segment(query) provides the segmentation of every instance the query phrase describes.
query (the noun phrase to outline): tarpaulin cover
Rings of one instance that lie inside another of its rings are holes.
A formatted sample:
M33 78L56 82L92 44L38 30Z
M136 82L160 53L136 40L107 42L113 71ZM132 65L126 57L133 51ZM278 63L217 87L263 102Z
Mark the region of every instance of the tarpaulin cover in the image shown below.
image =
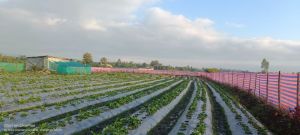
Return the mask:
M25 70L25 64L21 63L12 63L0 62L0 71L11 72L21 72Z
M88 65L84 65L78 62L50 62L49 65L51 71L55 71L59 74L91 74L91 67Z

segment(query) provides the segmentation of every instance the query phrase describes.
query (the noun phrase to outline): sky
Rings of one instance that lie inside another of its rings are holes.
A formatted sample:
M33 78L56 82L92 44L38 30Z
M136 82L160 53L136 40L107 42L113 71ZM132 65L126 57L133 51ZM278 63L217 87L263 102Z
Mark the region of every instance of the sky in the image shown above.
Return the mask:
M300 23L300 1L294 0L228 0L224 1L216 0L90 0L86 1L80 0L0 0L0 53L11 55L24 55L28 56L49 55L81 59L83 53L88 52L93 54L94 61L99 61L101 57L107 57L111 60L119 59L138 62L148 62L157 59L166 65L183 66L188 65L199 68L210 67L256 71L260 71L260 63L264 57L270 62L270 71L298 72L300 68Z

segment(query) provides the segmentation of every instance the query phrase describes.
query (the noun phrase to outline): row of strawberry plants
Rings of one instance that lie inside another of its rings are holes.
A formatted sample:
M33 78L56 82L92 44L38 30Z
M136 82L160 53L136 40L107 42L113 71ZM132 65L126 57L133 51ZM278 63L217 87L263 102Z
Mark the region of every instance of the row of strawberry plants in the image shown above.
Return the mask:
M243 121L243 115L245 114L240 113L238 109L233 102L228 96L224 94L224 92L214 85L212 85L215 89L220 95L223 100L229 108L231 111L231 112L235 114L235 118L238 122L239 124L242 128L245 134L253 134L253 130L252 132L250 128L249 126L250 126L248 121Z
M178 120L182 115L185 110L186 110L189 103L190 103L194 93L195 89L195 83L197 82L193 82L193 84L189 87L187 92L186 93L180 100L176 105L157 125L148 132L150 134L171 134L172 129L174 129L174 125L175 127Z
M213 134L219 134L228 135L232 135L232 132L229 125L227 117L225 113L224 109L217 100L216 97L213 92L211 88L209 87L207 90L208 95L211 103L212 117L212 124Z
M150 115L154 114L154 113L162 107L166 105L174 99L174 97L175 97L181 93L186 87L188 83L188 81L186 81L178 87L173 90L168 94L166 94L162 95L160 99L153 100L152 102L146 105L144 105L143 110L149 114Z
M18 92L12 93L7 97L14 95L13 99L14 98L16 97L21 98L26 98L26 96L31 95L38 96L42 96L44 97L50 95L48 96L63 94L61 93L66 93L74 91L87 90L91 90L104 87L105 86L121 85L127 82L137 82L137 80L121 80L123 81L115 82L110 81L108 82L104 82L90 83L88 86L87 84L81 85L76 85L66 86L62 88L63 87L58 87L54 89L54 88L36 90L32 90L23 92ZM150 80L152 79L147 79L146 80ZM140 81L145 79L141 79Z
M107 123L103 123L100 127L101 128L92 129L91 133L92 132L95 134L128 134L133 130L137 129L140 124L142 124L143 120L137 115L142 113L141 112L144 112L148 114L144 116L150 116L161 108L168 104L176 97L180 94L182 90L186 87L188 82L186 81L179 85L153 98L132 111L127 112L127 113L122 115ZM120 120L124 119L129 116L135 119L129 119L129 121L125 121L120 123ZM132 127L128 127L128 123L139 123L135 125L137 126ZM140 112L140 113L136 113L136 112Z
M229 99L231 102L232 103L234 104L236 108L240 110L243 114L243 115L247 117L248 123L254 127L257 131L257 134L262 135L266 135L267 133L267 129L262 126L260 125L262 124L257 124L257 123L254 119L254 118L250 116L251 115L247 112L248 111L244 109L237 100L231 97L229 93L221 87L219 85L213 84L214 88L215 86L219 92L225 98L225 97ZM241 119L242 116L240 115L239 114L237 118ZM244 129L245 126L246 125L242 125ZM252 132L248 133L248 134L252 134L250 133Z
M14 98L5 98L5 97L1 100L4 100L7 106L11 106L14 104L18 105L19 104L24 104L41 101L43 99L44 102L47 98L56 98L64 96L69 96L78 94L83 92L87 93L89 89L90 90L94 90L95 91L101 89L99 88L105 89L109 88L114 87L117 85L122 86L120 85L124 85L125 86L129 84L123 84L127 82L124 80L126 82L121 83L119 82L106 85L108 86L103 85L96 87L88 87L80 88L73 87L73 89L64 90L48 92L40 94L37 94L33 92L29 94L32 96L21 97L23 98L18 97L18 94L16 94ZM132 81L133 83L138 81L134 80L136 81ZM0 106L2 107L6 106L5 105L4 106ZM140 79L139 81L141 81Z
M193 94L189 100L189 104L187 106L186 104L185 110L177 121L175 125L174 125L172 129L169 133L170 134L183 134L181 135L189 134L190 131L194 124L192 124L197 122L196 117L193 116L200 112L199 108L200 104L199 101L201 93L201 89L198 84L198 81L197 83L193 83L194 87L193 90Z
M201 112L198 116L199 121L196 128L193 132L192 135L197 135L206 133L205 132L207 127L204 121L207 117L206 111L207 107L206 109L207 103L207 96L206 98L207 92L206 94L207 90L207 88L201 81L201 87L199 84L199 86L201 89L201 96L199 97L203 104L201 106Z
M152 80L139 80L137 81L125 82L119 83L115 83L107 85L105 85L98 87L93 88L93 87L87 89L83 89L71 90L61 92L57 92L50 95L49 96L49 97L54 98L59 98L69 96L75 95L88 93L93 92L95 92L103 90L112 88L117 87L128 86L137 84L146 82L150 81L154 81Z
M142 124L136 129L132 131L130 131L130 134L134 134L137 135L142 134L146 134L150 132L157 126L160 127L160 123L163 119L167 117L168 114L172 114L175 117L180 117L175 115L179 113L170 113L172 112L176 112L176 106L181 102L184 97L186 97L187 93L190 92L192 84L192 83L190 80L186 87L180 88L183 89L179 91L182 91L177 96L173 98L171 102L157 110L154 114L150 115L149 114L149 113L142 109L134 113L134 115L138 116L138 117L142 122ZM170 125L168 129L171 129ZM175 121L172 121L172 123L174 122L175 124ZM167 124L171 124L169 123L167 122ZM182 108L183 106L179 107ZM169 116L168 118L170 118Z
M63 104L67 102L76 100L77 101L79 99L85 99L92 96L100 94L100 96L107 92L112 91L122 90L128 88L141 85L148 83L151 83L158 80L154 80L154 81L145 82L143 83L139 83L127 86L118 87L118 86L106 90L96 91L98 92L93 92L82 94L67 96L59 98L54 99L56 100L49 98L51 99L46 99L42 101L38 102L34 102L26 104L9 105L4 107L0 108L3 112L12 112L24 110L29 110L33 108L36 108L40 106L48 106L50 105L63 103Z
M165 87L170 85L171 84L175 82L173 81L163 84L159 85L152 88L147 89L121 98L114 101L106 102L101 104L97 104L92 106L89 106L63 115L67 117L59 116L56 117L59 119L53 118L52 118L49 120L45 120L36 124L37 126L46 124L50 125L51 129L57 128L61 128L69 124L75 124L76 126L76 123L89 118L92 117L96 116L105 111L108 111L121 106L128 103L133 101L137 99L138 98L142 97L158 90ZM103 108L108 108L105 110L103 110Z
M162 81L157 81L147 84L140 85L126 88L121 90L116 91L112 91L96 95L92 95L84 98L78 99L73 99L69 101L64 102L56 103L52 105L44 105L40 107L33 108L27 109L28 113L33 111L30 110L35 110L36 113L32 113L32 117L35 117L40 116L44 118L50 113L51 114L56 114L62 112L64 112L68 110L66 107L70 106L72 108L77 108L82 104L83 107L87 105L86 102L90 102L93 103L93 102L97 103L97 100L102 99L101 97L108 97L123 93L132 91L134 90L143 88L155 85L157 82L159 85L159 82L164 83L164 82L168 82L171 80L160 80ZM25 112L25 110L21 110L23 111L16 111L14 112L9 114L9 118L10 120L8 121L15 121L26 120L25 118L21 118L14 120L14 116L18 115L18 113L20 114ZM33 120L29 117L27 119ZM59 110L59 112L58 112L54 110ZM6 113L7 114L8 116L8 113Z
M135 110L145 103L154 98L177 86L181 81L179 81L169 86L154 92L138 99L137 99L134 101L112 110L104 112L99 115L80 122L75 125L70 125L64 128L63 128L62 132L57 133L49 133L52 134L75 134L73 133L87 134L91 132L89 131L99 131L100 127L103 123L107 123L107 121L111 121L113 117L118 117L121 115ZM100 126L99 124L100 122Z
M123 79L121 78L116 78L106 77L110 79L103 78L101 75L99 79L98 80L98 75L90 75L94 78L92 79L85 79L89 77L85 76L81 76L80 78L75 78L78 80L69 79L69 76L64 77L67 79L55 79L54 81L48 80L44 80L45 84L40 87L35 87L37 88L31 87L27 89L26 85L29 84L25 82L21 84L23 85L17 86L18 85L8 83L7 85L4 85L1 91L5 93L3 94L8 97L14 97L20 95L25 95L39 93L41 92L44 93L57 90L69 89L73 87L74 88L79 87L79 86L83 88L87 87L91 87L100 82L104 82L102 80L110 81L114 81L131 80L139 80L148 76L139 75L141 76L133 77L136 75L128 75L130 76ZM157 77L149 77L150 80L150 78L154 79ZM21 89L26 89L26 91L25 91ZM40 85L36 84L35 85L39 86ZM62 85L63 87L59 86ZM61 77L62 78L65 76ZM68 86L70 87L65 87Z
M107 80L100 80L96 82L90 82L88 81L80 82L81 83L73 82L66 83L59 85L60 84L56 84L51 87L45 87L37 89L33 89L26 91L19 91L8 93L7 92L5 96L10 97L18 96L22 97L27 96L33 94L38 94L54 92L65 90L69 90L81 88L93 87L101 85L107 85L112 83L116 83L121 82L126 80L113 81Z
M28 74L31 76L29 77L23 78L19 78L20 82L19 84L13 83L13 81L7 81L8 84L12 84L11 86L11 90L15 91L17 90L19 91L36 89L47 88L52 88L58 85L65 85L69 83L72 83L70 84L85 82L84 84L87 84L93 82L98 82L102 80L107 80L107 78L110 78L110 80L115 80L135 78L136 75L132 75L132 74L125 78L126 77L114 76L110 77L110 76L106 74L102 75L94 75L76 76L62 76L50 75L46 75L49 77L42 78L38 78L34 79L36 75L34 74L35 75ZM12 79L17 78L18 74L14 75L16 76L3 77L6 78ZM33 85L30 87L26 86L28 85ZM30 79L30 81L26 82L28 81L25 80ZM140 77L144 77L142 76L137 76ZM22 76L23 74L19 75Z
M54 100L56 99L54 98L60 98L70 96L74 96L78 94L83 94L91 92L95 92L111 88L126 86L128 86L144 82L148 81L152 81L150 80L145 80L147 81L141 80L137 81L125 82L117 83L113 83L106 85L104 85L96 87L89 87L81 89L81 88L72 89L66 90L57 91L46 93L36 95L24 98L19 98L16 100L17 104L24 104L36 102L41 101L42 99L41 97L43 97L43 100L49 99ZM33 100L34 99L36 100Z

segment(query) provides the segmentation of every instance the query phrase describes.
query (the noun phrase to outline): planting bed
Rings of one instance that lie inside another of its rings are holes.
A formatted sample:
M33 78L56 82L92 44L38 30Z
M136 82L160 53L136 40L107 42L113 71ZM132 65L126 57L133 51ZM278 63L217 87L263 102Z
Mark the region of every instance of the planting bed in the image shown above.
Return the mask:
M196 78L190 77L188 78L157 75L124 73L106 73L87 75L42 75L35 73L20 73L16 74L0 73L0 134L13 134L28 135L26 134L39 135L45 134L54 135L68 135L72 134L87 135L91 134L96 135L124 135L128 134L133 135L155 134L184 135L203 135L221 134L228 135L232 134L236 135L247 134L271 134L256 118L227 91L217 84Z
M67 116L68 118L72 115L79 114L84 115L83 111L89 112L91 114L97 115L98 111L94 108L102 104L112 102L118 99L141 93L142 91L146 91L152 88L163 87L161 86L170 85L178 81L165 76L161 76L140 74L117 73L86 75L72 75L68 76L58 75L42 75L31 73L7 74L1 73L0 76L1 80L0 81L1 85L0 90L0 104L1 102L0 111L0 132L3 132L7 130L14 130L8 133L22 133L15 130L31 129L23 126L34 125L36 129L45 126L45 124L58 123L62 125L60 120Z
M208 97L207 98L206 87L201 83L203 82L197 82L199 83L195 83L195 90L193 94L194 94L190 101L189 105L187 105L185 110L182 114L181 116L178 120L176 124L173 128L169 134L171 135L174 134L190 135L191 134L211 134L212 132L211 125L211 106Z

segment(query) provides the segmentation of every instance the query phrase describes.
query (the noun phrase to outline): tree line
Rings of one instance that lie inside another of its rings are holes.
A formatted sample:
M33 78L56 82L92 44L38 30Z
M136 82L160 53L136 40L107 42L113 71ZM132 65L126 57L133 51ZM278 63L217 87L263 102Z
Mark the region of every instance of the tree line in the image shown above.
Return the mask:
M243 71L241 70L219 69L220 68L204 68L200 69L189 66L180 67L178 66L164 65L157 60L153 60L149 63L144 63L146 62L140 63L136 63L132 61L121 61L123 60L119 59L116 61L110 61L105 57L99 58L101 59L97 62L93 61L93 57L91 53L84 53L81 61L78 61L84 64L87 64L94 67L106 67L125 68L152 68L156 70L171 70L190 71L196 71L215 72L226 72L239 71ZM26 56L22 55L17 57L0 54L0 62L17 63L25 63L26 61ZM269 72L269 61L268 61L264 58L261 63L262 72L265 73ZM249 71L245 71L243 72L247 72Z
M164 65L157 60L153 60L149 63L144 63L146 62L140 63L136 63L132 61L123 61L120 59L114 62L115 61L110 61L105 57L99 58L101 59L97 62L93 61L93 57L91 53L85 53L83 56L82 63L84 64L88 64L94 67L106 67L125 68L152 68L156 70L171 70L190 71L202 71L201 69L193 68L192 66L188 66L180 67L168 65Z
M15 63L25 63L26 59L26 56L19 56L17 57L4 55L0 54L0 62Z

